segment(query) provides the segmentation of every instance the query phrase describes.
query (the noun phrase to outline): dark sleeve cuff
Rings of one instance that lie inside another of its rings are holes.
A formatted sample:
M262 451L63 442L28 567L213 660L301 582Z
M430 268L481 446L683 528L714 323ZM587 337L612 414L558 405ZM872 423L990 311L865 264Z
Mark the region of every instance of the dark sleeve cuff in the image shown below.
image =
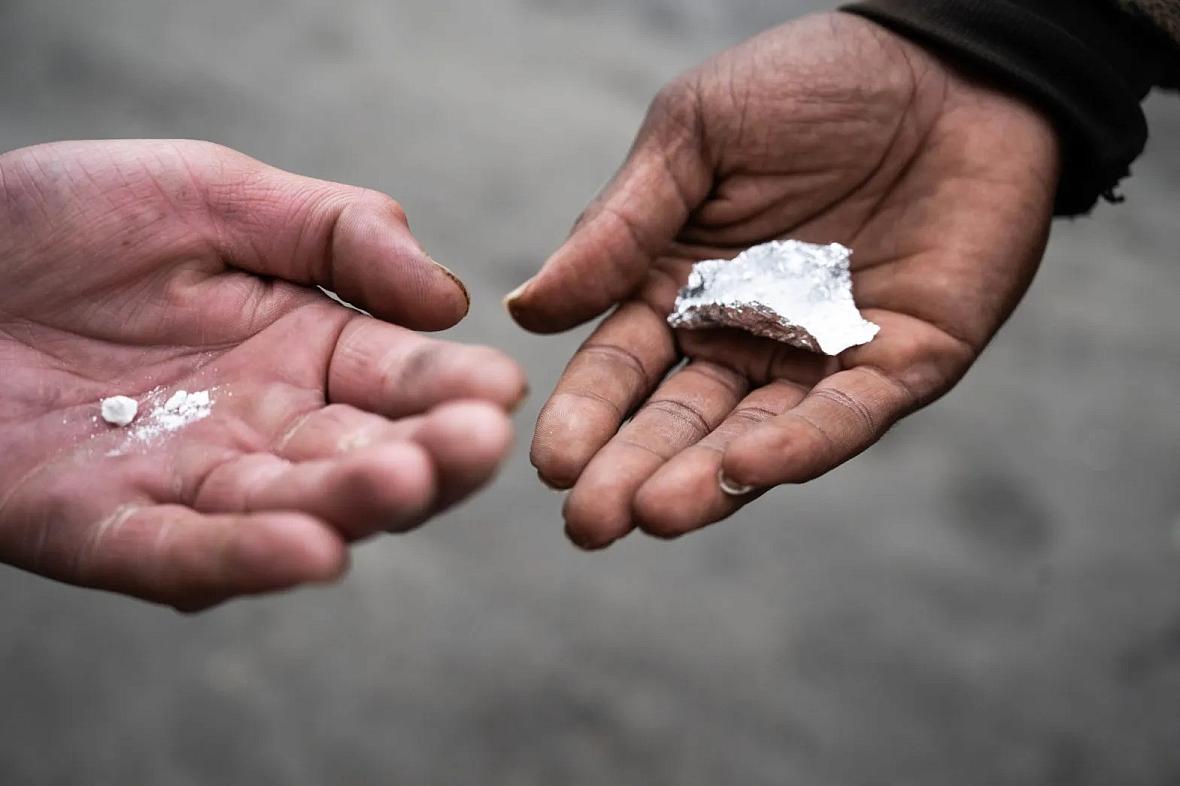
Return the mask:
M1147 125L1140 104L1150 89L1164 78L1165 65L1170 58L1156 32L1099 0L864 0L841 9L862 16L983 74L1041 106L1054 120L1062 142L1063 166L1056 207L1057 215L1074 215L1089 212L1101 196L1118 202L1114 192L1120 180L1129 174L1131 163L1142 153L1147 139Z

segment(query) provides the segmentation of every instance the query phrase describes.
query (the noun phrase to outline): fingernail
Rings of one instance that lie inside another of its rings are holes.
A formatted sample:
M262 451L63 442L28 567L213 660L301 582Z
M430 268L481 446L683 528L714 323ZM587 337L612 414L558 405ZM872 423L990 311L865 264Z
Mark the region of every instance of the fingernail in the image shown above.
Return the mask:
M503 303L510 312L514 303L522 297L532 283L532 279L530 279L511 292L504 298Z
M755 491L755 487L735 482L725 476L723 470L718 473L719 486L722 492L729 496L738 498L747 496Z
M470 310L471 299L467 288L463 282L454 272L431 257L427 254L427 258L456 285L459 287L465 299L467 310Z

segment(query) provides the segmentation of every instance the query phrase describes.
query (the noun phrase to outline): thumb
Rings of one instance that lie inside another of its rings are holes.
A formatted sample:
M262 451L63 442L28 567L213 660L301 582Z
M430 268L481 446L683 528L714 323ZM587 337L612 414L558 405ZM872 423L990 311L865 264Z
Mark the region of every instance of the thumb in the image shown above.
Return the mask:
M626 163L578 221L570 237L533 278L507 297L505 304L520 326L537 333L560 332L592 319L628 296L643 282L651 265L676 237L691 214L706 197L711 187L711 170L703 157L699 117L692 87L675 82L656 98Z
M395 200L376 191L307 178L279 170L232 151L211 146L206 155L216 158L207 187L209 206L226 260L248 271L305 285L318 285L382 319L417 330L440 330L453 326L465 316L470 303L465 287L453 273L430 258L410 231L404 211Z

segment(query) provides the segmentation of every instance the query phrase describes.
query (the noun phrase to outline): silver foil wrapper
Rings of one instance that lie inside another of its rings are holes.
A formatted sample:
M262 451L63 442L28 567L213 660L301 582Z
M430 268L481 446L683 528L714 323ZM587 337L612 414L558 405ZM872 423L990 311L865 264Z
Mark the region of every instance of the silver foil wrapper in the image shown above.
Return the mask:
M863 318L854 301L850 268L851 250L839 244L817 245L788 240L753 247L732 260L710 260L696 264L668 322L674 328L700 329L723 327L736 328L811 351L834 356L850 348L871 342L881 329Z

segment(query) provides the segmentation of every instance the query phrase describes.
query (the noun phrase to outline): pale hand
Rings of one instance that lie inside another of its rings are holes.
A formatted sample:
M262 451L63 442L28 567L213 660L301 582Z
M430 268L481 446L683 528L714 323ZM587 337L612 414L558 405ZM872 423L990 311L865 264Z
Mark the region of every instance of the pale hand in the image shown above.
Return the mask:
M297 177L209 143L155 142L60 143L0 155L0 561L67 582L126 593L186 610L201 609L235 596L333 580L347 567L347 543L381 532L408 530L472 492L490 478L509 446L507 410L519 403L525 383L517 366L497 351L428 339L407 329L446 329L465 316L468 299L460 282L420 250L397 203L376 192ZM148 439L136 438L136 427L116 429L99 418L99 400L118 394L159 401L178 390L213 391L209 417ZM373 319L328 300L315 286L320 284L374 315Z

